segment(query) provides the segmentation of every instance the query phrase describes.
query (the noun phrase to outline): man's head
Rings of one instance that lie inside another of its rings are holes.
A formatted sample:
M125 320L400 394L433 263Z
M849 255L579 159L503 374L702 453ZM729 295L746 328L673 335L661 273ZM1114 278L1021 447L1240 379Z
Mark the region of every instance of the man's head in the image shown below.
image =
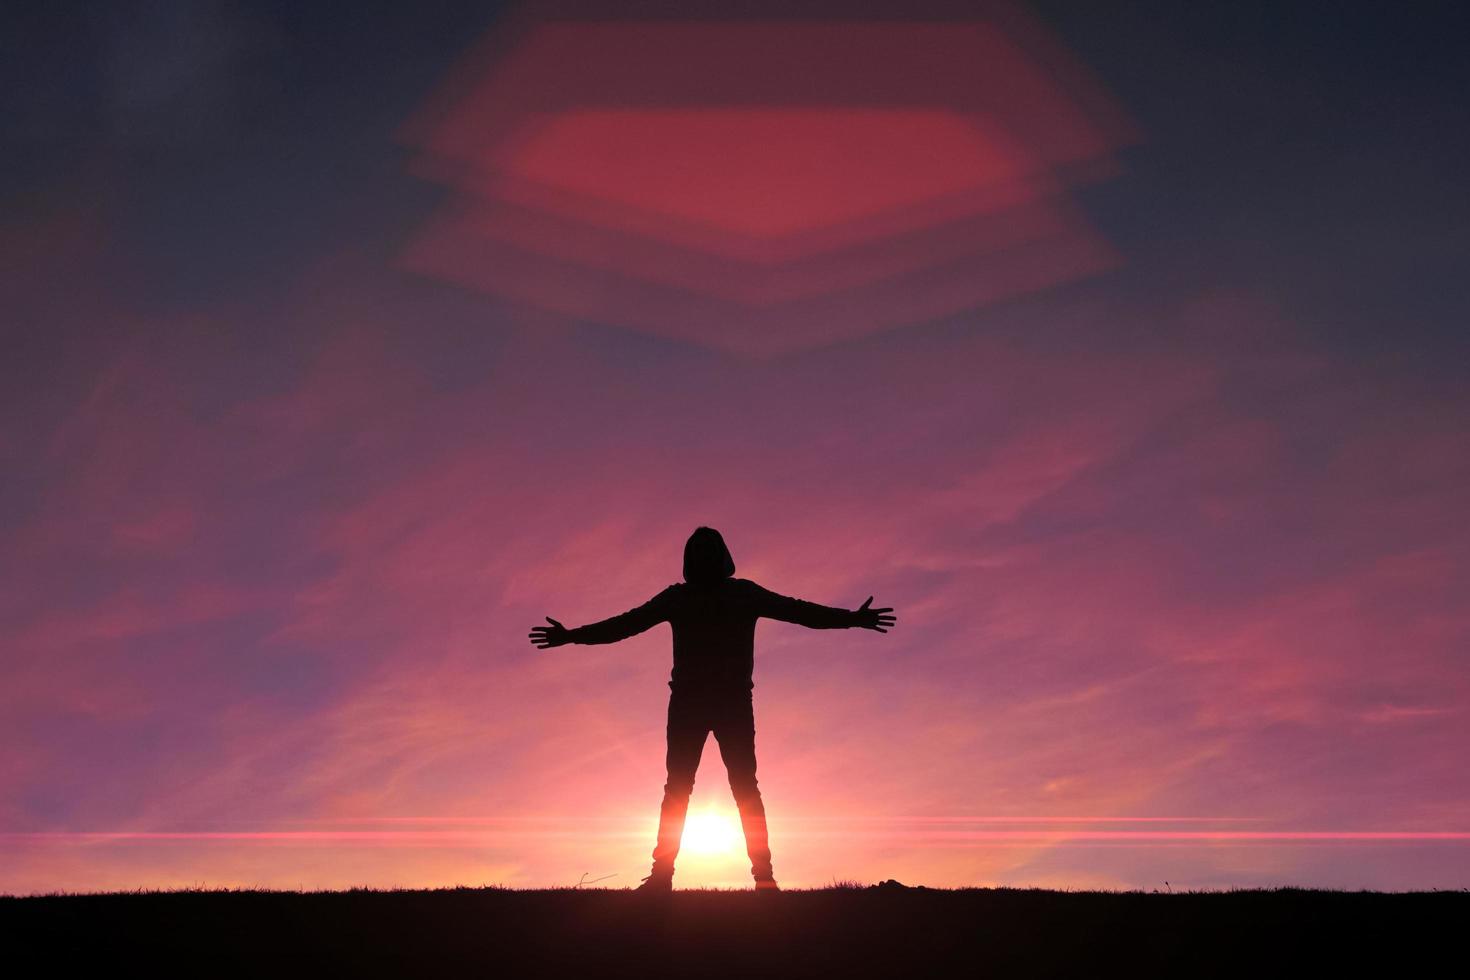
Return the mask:
M709 584L734 575L735 564L721 534L713 528L700 525L689 537L684 548L683 569L684 580L692 584Z

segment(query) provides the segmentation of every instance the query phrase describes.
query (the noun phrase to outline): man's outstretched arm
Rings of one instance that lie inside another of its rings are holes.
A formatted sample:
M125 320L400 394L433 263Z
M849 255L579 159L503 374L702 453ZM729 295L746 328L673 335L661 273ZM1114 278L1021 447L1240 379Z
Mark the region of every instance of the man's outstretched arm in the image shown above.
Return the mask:
M669 618L667 602L672 586L643 604L628 611L600 621L570 629L548 616L548 620L553 626L534 626L529 635L533 644L542 649L558 646L568 643L595 644L613 643L640 633Z
M870 609L871 595L857 611L828 606L779 594L757 586L759 616L793 623L816 629L827 629L860 627L885 632L897 621L890 607Z

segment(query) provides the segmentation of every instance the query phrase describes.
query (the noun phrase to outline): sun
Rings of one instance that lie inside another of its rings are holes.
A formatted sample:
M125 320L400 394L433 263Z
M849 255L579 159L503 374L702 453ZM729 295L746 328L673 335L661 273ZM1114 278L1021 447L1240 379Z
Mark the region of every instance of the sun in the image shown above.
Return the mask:
M711 855L725 854L735 851L740 842L741 832L735 821L725 814L711 810L691 814L687 817L682 838L681 850L694 854Z

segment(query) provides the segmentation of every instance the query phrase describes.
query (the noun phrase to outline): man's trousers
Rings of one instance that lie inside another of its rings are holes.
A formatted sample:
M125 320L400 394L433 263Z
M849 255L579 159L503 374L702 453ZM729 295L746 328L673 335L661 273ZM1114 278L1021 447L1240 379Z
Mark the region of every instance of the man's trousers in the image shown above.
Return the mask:
M664 789L657 842L653 852L654 874L671 874L679 848L695 776L708 733L714 732L740 816L754 878L771 879L772 869L765 814L756 776L752 691L739 689L731 692L703 693L672 692L669 704L667 728L667 779Z

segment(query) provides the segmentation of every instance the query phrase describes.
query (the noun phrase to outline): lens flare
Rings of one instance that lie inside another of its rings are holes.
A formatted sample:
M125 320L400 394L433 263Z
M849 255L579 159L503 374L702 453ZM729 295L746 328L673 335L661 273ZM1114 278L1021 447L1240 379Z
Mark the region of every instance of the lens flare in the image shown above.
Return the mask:
M400 135L413 149L411 171L447 190L441 211L405 243L401 268L543 312L615 326L748 358L772 358L963 313L1101 272L1118 258L1069 200L1072 187L1106 178L1119 169L1113 152L1136 137L1121 112L1041 28L1005 3L874 20L839 12L817 17L673 16L626 15L622 5L580 0L572 5L529 3L490 32Z

